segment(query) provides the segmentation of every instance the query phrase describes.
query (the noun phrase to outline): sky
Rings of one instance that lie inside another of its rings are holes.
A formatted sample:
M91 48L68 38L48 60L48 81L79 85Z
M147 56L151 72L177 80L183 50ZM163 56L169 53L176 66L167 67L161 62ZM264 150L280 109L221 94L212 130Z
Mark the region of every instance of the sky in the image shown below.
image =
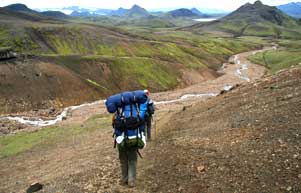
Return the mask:
M21 3L25 4L30 8L61 8L71 6L89 7L100 8L116 9L120 7L126 8L130 8L132 5L136 4L147 9L172 8L193 8L191 7L214 9L228 11L232 11L236 9L242 5L248 2L252 3L256 0L0 0L0 7L16 3ZM269 5L273 5L273 6L297 1L295 0L262 0L263 3Z

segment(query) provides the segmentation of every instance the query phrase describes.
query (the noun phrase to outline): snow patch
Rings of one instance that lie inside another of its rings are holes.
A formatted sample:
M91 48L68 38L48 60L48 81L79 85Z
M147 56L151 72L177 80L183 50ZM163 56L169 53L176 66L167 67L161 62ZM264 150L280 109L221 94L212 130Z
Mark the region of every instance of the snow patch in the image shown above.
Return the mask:
M238 65L240 65L242 66L240 67L235 71L235 75L241 79L246 80L244 81L250 82L250 78L246 75L245 75L241 72L244 71L248 70L248 65L246 64L244 64L241 65L241 62L239 59L238 55L235 55L234 60L235 64Z
M224 91L228 91L232 89L234 87L231 85L225 85L223 88Z
M44 120L40 119L36 120L31 120L31 118L22 116L23 117L11 117L13 116L5 117L1 117L0 120L6 119L16 121L22 124L26 124L40 127L53 125L61 121L65 118L66 118L68 112L72 111L85 106L89 106L93 105L100 104L104 103L104 100L101 100L90 103L87 103L75 106L72 106L64 108L64 109L61 114L60 114L53 120Z
M156 105L161 104L168 104L182 101L186 100L190 98L196 98L209 97L213 97L218 95L214 93L206 93L204 94L186 94L182 96L178 99L171 100L165 101L163 101L155 102Z

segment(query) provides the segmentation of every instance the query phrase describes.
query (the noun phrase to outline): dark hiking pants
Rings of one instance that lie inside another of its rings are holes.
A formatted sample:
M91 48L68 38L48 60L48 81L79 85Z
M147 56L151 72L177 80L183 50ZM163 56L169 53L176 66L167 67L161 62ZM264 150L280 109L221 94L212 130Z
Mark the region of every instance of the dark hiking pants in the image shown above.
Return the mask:
M136 179L136 175L137 159L137 151L138 149L136 147L132 148L119 147L118 149L119 151L119 156L121 167L122 178L122 182L125 183L131 182L135 183Z

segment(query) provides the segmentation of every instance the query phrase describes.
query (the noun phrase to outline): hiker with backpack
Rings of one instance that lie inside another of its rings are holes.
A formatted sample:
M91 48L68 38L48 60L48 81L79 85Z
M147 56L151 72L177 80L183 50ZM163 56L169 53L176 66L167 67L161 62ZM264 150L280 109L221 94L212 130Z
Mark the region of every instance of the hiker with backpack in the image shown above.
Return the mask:
M117 147L119 154L121 169L122 177L120 181L121 185L127 185L130 187L135 187L136 177L137 159L140 154L138 150L144 148L146 144L146 140L144 132L145 126L145 116L147 109L146 102L148 99L148 97L144 91L138 90L140 91L129 92L125 92L115 95L108 97L105 104L109 113L114 113L112 122L113 121L112 125L114 129L114 147L118 146Z

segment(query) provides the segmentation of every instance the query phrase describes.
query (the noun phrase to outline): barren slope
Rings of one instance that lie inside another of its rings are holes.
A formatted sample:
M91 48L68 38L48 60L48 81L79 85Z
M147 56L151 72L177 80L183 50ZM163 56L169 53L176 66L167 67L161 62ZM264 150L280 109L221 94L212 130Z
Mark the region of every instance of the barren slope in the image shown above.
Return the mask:
M301 171L300 166L301 142L300 138L301 134L301 68L288 70L252 83L241 86L231 92L205 102L195 105L173 115L160 130L162 130L160 137L148 151L148 159L144 165L150 166L144 172L143 176L145 188L150 192L285 192L301 192Z

